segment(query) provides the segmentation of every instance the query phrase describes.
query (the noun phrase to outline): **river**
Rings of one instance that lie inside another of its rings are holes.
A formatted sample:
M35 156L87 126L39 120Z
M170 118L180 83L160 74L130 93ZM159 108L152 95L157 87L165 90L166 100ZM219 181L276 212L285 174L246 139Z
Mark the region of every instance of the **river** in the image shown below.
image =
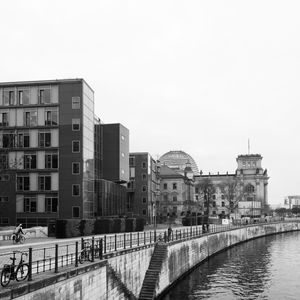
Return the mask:
M280 300L289 299L293 300L300 299L300 232L292 232L269 236L249 241L238 245L214 256L203 263L173 287L163 299L165 300L203 299L221 300L242 299L276 299Z

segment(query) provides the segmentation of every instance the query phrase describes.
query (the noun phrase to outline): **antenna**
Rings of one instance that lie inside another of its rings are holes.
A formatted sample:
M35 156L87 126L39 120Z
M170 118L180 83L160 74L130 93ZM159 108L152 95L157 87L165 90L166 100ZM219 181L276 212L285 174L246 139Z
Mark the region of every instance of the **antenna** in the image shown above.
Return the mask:
M250 139L248 137L248 155L250 155Z

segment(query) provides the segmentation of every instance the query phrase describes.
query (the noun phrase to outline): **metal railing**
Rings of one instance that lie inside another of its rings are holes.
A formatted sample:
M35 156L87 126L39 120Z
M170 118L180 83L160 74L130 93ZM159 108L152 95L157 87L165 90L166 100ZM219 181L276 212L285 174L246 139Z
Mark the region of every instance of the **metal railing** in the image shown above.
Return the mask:
M148 245L152 245L158 242L171 242L200 237L209 234L231 230L249 226L255 226L259 224L267 224L295 222L300 222L299 218L299 220L268 222L257 222L253 224L218 225L214 224L193 226L188 226L184 228L176 229L175 228L171 231L165 230L157 230L138 232L111 234L82 238L78 241L66 244L55 244L54 246L41 248L33 248L31 247L26 250L22 251L28 254L29 273L28 280L32 280L32 275L50 271L57 273L60 269L70 266L78 266L85 261L92 261L105 259L109 254L120 251L129 250L139 247ZM4 265L10 261L9 257L13 256L13 251L0 254L0 273ZM21 251L15 251L16 254Z

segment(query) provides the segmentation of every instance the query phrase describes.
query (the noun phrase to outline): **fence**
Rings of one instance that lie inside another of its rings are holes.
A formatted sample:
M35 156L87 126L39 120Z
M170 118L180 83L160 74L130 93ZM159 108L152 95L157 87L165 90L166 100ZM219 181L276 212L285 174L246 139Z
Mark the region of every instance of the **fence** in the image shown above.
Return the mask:
M254 224L218 225L213 224L209 225L195 226L190 226L185 228L177 229L168 232L163 230L126 233L100 236L86 238L82 238L74 243L60 245L56 244L54 246L41 248L29 248L25 251L14 251L16 254L21 253L27 253L29 268L29 272L28 281L32 280L32 275L50 271L57 273L59 269L69 266L77 267L81 263L88 261L92 262L97 259L100 260L104 259L110 254L122 250L129 250L141 246L152 245L158 241L169 242L199 237L207 234L231 230L243 227L256 225L263 222L258 222ZM1 272L4 265L10 261L9 258L13 256L13 252L1 253L0 258ZM279 223L284 221L276 221L278 222L267 222L270 224ZM283 222L295 222L295 220Z

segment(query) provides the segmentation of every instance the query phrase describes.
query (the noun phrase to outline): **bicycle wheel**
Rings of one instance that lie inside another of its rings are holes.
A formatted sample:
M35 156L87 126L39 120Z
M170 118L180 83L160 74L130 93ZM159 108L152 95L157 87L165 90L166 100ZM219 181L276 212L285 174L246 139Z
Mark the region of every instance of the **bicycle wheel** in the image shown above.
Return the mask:
M16 271L16 280L18 281L22 281L26 279L28 275L29 269L29 265L27 264L23 264L19 266Z
M25 236L21 235L23 236L20 236L19 241L22 245L25 241L26 240Z
M85 252L83 251L81 251L78 257L79 264L80 262L82 265L85 260Z
M8 285L10 281L11 277L11 271L8 269L3 269L1 273L1 285L4 287Z

